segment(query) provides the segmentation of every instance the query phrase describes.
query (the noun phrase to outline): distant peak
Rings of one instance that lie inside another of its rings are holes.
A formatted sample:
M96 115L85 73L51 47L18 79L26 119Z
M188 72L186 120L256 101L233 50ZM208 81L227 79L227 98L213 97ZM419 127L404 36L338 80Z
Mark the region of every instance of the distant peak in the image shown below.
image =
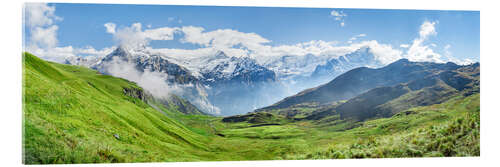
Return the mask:
M409 59L405 58L402 58L400 59L393 63L406 63L410 62Z
M125 46L121 45L120 45L109 55L127 55L128 51L128 50Z
M225 52L224 52L220 50L218 50L215 55L218 56L226 56Z
M356 52L369 52L371 48L368 46L364 46L356 50Z
M391 63L385 67L403 66L412 63L406 58L402 58L398 60L393 62L394 63Z
M456 63L452 62L447 62L446 65L451 66L458 66Z

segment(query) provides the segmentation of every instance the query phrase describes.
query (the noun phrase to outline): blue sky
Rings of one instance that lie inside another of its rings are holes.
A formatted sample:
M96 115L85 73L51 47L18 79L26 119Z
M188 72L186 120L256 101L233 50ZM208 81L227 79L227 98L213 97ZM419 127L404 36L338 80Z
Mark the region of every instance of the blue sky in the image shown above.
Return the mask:
M374 40L381 44L389 45L396 50L400 50L402 55L406 54L416 39L421 38L420 32L425 22L431 23L434 32L422 39L420 46L430 49L433 53L441 55L450 55L458 60L469 59L479 62L480 47L479 12L475 11L384 10L362 9L295 8L236 7L145 5L77 4L47 4L49 8L54 8L52 17L48 14L53 23L40 26L44 28L57 25L55 47L71 46L75 48L84 48L89 46L98 50L117 45L115 34L109 33L103 24L110 23L116 24L116 31L129 27L135 23L141 23L143 30L167 27L178 27L191 26L204 28L204 32L208 32L223 29L229 29L244 33L254 33L270 41L264 44L270 46L293 45L310 41L336 41L336 46L349 45L357 42ZM194 49L205 47L200 44L179 41L183 34L174 34L173 40L149 40L147 44L154 48L171 48ZM33 34L33 26L26 24L26 43L36 40ZM359 34L365 34L350 42L349 40Z

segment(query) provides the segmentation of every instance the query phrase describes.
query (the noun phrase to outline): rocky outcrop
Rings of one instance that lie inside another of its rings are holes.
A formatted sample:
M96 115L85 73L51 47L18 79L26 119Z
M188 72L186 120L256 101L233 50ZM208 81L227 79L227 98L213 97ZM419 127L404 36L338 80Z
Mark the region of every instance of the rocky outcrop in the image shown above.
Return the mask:
M130 87L131 88L124 87L123 89L123 93L127 96L128 96L139 99L145 102L146 102L146 96L147 96L142 88L138 88Z

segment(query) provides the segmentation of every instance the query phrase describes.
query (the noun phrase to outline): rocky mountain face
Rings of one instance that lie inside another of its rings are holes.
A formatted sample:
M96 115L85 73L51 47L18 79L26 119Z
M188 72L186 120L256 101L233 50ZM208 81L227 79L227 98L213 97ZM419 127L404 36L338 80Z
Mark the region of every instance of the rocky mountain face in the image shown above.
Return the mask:
M224 62L218 65L213 69L209 71L208 70L203 73L204 78L203 82L211 88L207 90L211 102L229 115L249 112L256 108L268 105L279 99L277 95L284 95L284 93L280 87L274 72L264 67L257 64L254 60L247 57L239 58L235 57L231 57L229 61ZM229 73L224 73L224 71L233 71Z
M133 52L123 47L118 47L118 48L91 67L103 72L107 72L110 67L111 63L116 63L117 60L133 64L138 71L143 72L147 70L164 73L169 75L168 82L184 84L193 83L197 83L197 78L191 75L191 73L187 69L183 67L173 63L159 55L151 54L147 52Z
M350 69L362 66L375 67L380 65L371 52L369 48L362 48L352 53L339 57L317 56L309 54L302 56L285 56L267 61L259 61L254 58L229 56L221 50L212 55L195 57L191 56L174 56L165 54L161 52L145 48L139 49L131 49L124 47L118 47L113 52L102 58L67 60L68 64L82 65L96 69L103 73L110 74L110 69L116 66L122 66L119 62L125 62L132 65L138 72L155 72L166 74L165 83L181 88L183 90L172 93L186 99L205 112L215 114L220 111L222 115L231 115L249 112L261 107L269 105L300 90L316 86Z

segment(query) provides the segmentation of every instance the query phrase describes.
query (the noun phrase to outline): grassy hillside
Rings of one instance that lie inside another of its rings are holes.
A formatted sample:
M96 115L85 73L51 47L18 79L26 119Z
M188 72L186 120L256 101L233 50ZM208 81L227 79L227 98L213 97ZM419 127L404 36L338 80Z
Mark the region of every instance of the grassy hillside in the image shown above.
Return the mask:
M291 122L287 124L264 126L252 126L259 125L246 122L230 123L227 128L219 132L228 138L252 139L257 142L266 140L273 141L279 144L279 141L288 142L293 145L284 148L288 149L285 154L276 155L278 159L308 159L353 158L410 157L473 156L479 156L479 97L479 93L466 97L458 95L443 103L429 106L411 108L388 118L375 119L361 122L340 119L338 114L330 116L317 120L306 120Z
M358 139L352 138L352 142L340 143L331 143L328 148L308 154L305 158L321 159L328 158L367 158L402 157L421 157L466 156L480 156L480 144L479 93L470 97L456 97L442 104L425 107L419 107L399 113L390 118L380 119L364 122L361 127L347 131L346 134L351 133L358 134Z
M105 75L100 75L96 71L81 67L46 62L28 53L24 53L24 60L23 89L24 93L24 157L25 163L78 163L101 162L129 162L201 160L198 156L199 152L207 149L205 138L187 128L176 120L169 117L154 109L139 99L124 94L124 88L142 90L136 85L126 80ZM162 108L167 112L176 112L168 109Z
M67 163L138 162L201 161L307 159L340 158L386 157L457 156L479 156L479 93L473 92L467 95L457 94L440 104L406 109L389 118L371 119L361 122L341 119L338 113L332 111L332 107L326 107L315 104L303 104L266 113L255 113L247 115L223 118L206 115L189 115L181 111L178 105L164 105L161 101L149 100L142 94L143 90L134 83L122 79L100 74L96 71L82 67L58 64L44 61L28 53L24 53L23 89L24 120L23 154L25 164ZM335 107L346 102L330 104ZM185 102L184 107L190 107Z

